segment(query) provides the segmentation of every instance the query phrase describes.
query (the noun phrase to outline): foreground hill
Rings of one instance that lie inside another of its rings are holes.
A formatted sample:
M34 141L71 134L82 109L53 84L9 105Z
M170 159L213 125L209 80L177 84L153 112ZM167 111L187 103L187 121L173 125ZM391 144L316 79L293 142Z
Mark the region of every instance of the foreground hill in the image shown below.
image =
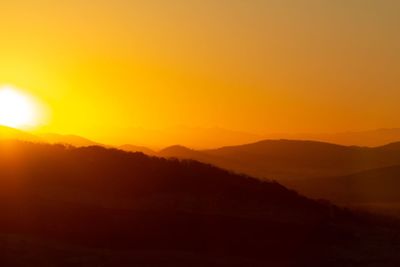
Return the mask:
M176 211L195 211L202 208L206 213L212 210L216 213L239 213L242 217L241 206L245 210L252 211L255 216L262 216L262 212L278 209L283 217L275 216L275 220L284 220L292 218L301 222L311 218L325 216L321 210L321 205L299 195L274 182L261 181L250 177L234 174L212 166L193 161L168 160L163 158L149 157L141 153L128 153L116 150L99 147L76 148L59 145L50 145L13 142L2 142L0 153L1 196L8 197L19 196L22 189L25 197L35 197L48 198L54 201L64 201L81 203L100 206L106 205L115 208L132 208L172 209ZM305 216L297 216L300 210ZM174 203L178 197L180 201Z
M171 160L146 156L140 153L130 153L98 147L78 148L66 148L60 145L43 145L4 141L0 146L0 215L0 262L4 266L269 266L349 266L354 263L371 266L395 266L400 262L395 252L400 246L394 237L398 235L398 228L363 215L357 215L330 205L309 200L278 184L231 173L199 162Z

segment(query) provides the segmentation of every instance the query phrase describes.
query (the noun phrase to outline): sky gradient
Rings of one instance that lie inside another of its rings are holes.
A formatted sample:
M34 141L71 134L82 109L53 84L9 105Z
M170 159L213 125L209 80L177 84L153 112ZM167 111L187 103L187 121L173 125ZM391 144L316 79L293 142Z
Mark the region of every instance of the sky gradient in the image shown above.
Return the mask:
M190 127L217 127L260 134L275 132L333 132L391 127L400 127L399 105L400 93L400 1L392 0L324 0L252 0L248 1L238 0L148 0L144 1L124 0L71 0L67 1L25 0L5 0L0 2L0 84L11 85L24 90L45 104L51 112L50 119L37 131L79 134L106 142L135 142L135 128L164 130L181 124Z

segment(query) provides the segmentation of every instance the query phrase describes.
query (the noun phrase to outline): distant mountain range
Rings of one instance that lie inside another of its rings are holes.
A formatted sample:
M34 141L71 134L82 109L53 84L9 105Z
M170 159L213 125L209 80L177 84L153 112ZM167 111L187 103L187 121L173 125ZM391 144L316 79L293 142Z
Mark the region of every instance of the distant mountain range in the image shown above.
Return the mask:
M71 135L51 134L42 134L38 136L44 141L51 144L63 144L70 145L78 147L99 146L105 146L101 144L85 138L75 135Z
M177 126L173 127L167 127L161 130L157 130L138 128L115 129L115 137L108 140L116 145L121 143L139 145L159 149L172 144L178 144L199 149L210 148L247 143L255 142L263 139L263 135L237 131L215 127L208 128L198 127Z
M358 146L365 146L372 147L381 146L390 143L400 141L400 128L384 128L380 129L365 131L343 132L335 133L315 133L293 134L287 134L283 133L277 134L271 134L263 135L263 139L278 139L301 140L310 140L333 143L338 144L349 146L355 145Z
M138 128L116 129L115 138L109 140L113 143L122 143L138 145L156 148L162 148L172 144L176 144L197 149L209 149L227 146L235 146L241 144L253 143L264 140L275 140L279 139L298 140L311 140L332 143L349 146L353 145L373 147L380 146L393 142L400 141L400 128L387 128L363 131L344 132L332 133L259 133L255 134L250 132L238 131L215 127L208 128L202 127L175 126L160 130L153 130Z
M213 164L228 169L262 178L273 179L282 181L305 178L331 176L343 175L371 169L400 164L400 149L398 149L399 144L395 143L380 147L373 148L352 146L345 146L321 142L311 141L281 140L266 140L255 143L209 150L194 150L179 146L173 146L160 151L158 155L165 157L189 158Z
M396 192L399 184L394 177L400 177L400 172L396 166L400 166L400 142L391 143L383 146L373 147L347 146L315 141L283 140L266 140L244 145L223 147L218 149L196 150L181 146L174 146L168 147L158 152L142 146L124 145L116 148L130 152L141 152L148 155L170 158L191 159L210 164L229 170L250 175L266 180L275 180L308 196L315 198L324 198L340 204L389 204L400 203L400 196L398 199ZM78 136L68 135L51 134L36 136L17 130L5 127L0 127L0 139L20 139L26 141L55 144L66 144L78 147L100 146L111 147ZM382 198L383 194L387 198Z
M164 149L157 155L169 158L173 157L183 159L188 158L211 164L240 173L245 173L263 179L273 179L310 197L326 199L342 205L366 207L372 205L378 208L377 204L389 210L389 208L400 215L400 142L374 148L351 146L345 146L313 141L273 140L267 140L251 144L228 147L218 149L198 151L179 146L175 146Z
M114 143L123 142L120 140L136 140L143 145L143 140L154 140L147 143L154 147L163 147L167 144L179 144L183 146L192 147L196 148L201 147L214 148L228 146L236 146L242 144L253 143L264 140L277 140L281 139L292 140L309 140L332 143L347 146L352 146L375 147L384 145L395 142L400 141L400 128L385 128L367 131L330 133L319 133L289 134L285 133L269 134L255 134L237 131L233 131L221 128L198 128L180 126L178 127L173 127L164 131L148 130L138 128L130 129L123 132L130 132L130 136L124 136L119 139L114 140ZM68 143L78 146L96 144L100 144L86 138L74 135L63 135L50 133L34 137L36 140L42 138L52 143ZM3 126L0 126L0 140L4 136L10 136L10 132L22 134L22 131ZM126 142L127 146L136 146L141 149L146 148L146 146L134 144ZM29 135L33 138L33 135L25 132L24 135Z
M147 155L156 155L157 153L157 152L153 150L143 146L138 146L127 144L125 145L124 145L117 147L119 149L128 152L141 152Z
M12 128L0 125L0 140L10 139L17 140L27 141L38 142L42 140L38 137L32 134L30 134L26 132Z

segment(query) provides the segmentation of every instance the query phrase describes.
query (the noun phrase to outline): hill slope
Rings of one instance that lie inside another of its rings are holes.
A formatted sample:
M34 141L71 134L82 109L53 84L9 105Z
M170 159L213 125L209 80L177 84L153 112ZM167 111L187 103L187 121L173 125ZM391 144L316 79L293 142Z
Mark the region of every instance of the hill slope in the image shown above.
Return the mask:
M368 262L378 258L380 263L397 262L396 253L389 253L387 247L374 248L376 235L381 241L389 238L396 229L385 226L372 226L359 216L340 209L304 198L276 183L264 182L245 176L237 175L200 162L169 160L97 147L79 148L68 148L58 145L40 145L11 142L0 144L0 214L0 246L2 253L0 260L8 266L70 266L72 262L82 266L264 266L342 266L357 259ZM391 248L397 251L395 246L391 243Z
M125 201L134 206L128 208L138 208L138 200L144 205L156 205L152 208L167 204L168 197L179 197L181 201L170 207L160 208L187 209L185 205L192 201L213 200L217 206L203 207L205 212L210 212L206 209L215 209L216 212L225 213L231 210L236 212L242 206L250 205L257 217L262 210L279 208L281 213L297 213L300 207L304 207L304 212L319 215L314 209L318 207L317 204L291 191L276 183L258 180L250 177L237 175L212 166L193 161L178 161L146 156L141 153L126 153L118 150L106 149L99 147L75 148L66 148L60 145L46 145L26 144L15 142L8 142L7 146L1 146L2 150L0 154L0 174L2 178L3 188L0 192L10 194L16 190L7 190L9 183L13 184L18 181L23 181L26 188L25 194L51 198L55 200L84 202L91 205L99 205L99 201L120 208L119 204ZM152 201L156 197L166 197L165 201ZM74 193L69 193L67 189L72 189ZM303 220L307 220L310 216L304 216ZM218 204L225 205L218 209ZM252 205L252 201L260 205ZM278 202L282 207L276 206ZM193 196L199 197L193 200ZM123 203L125 209L127 203ZM198 205L206 203L195 203Z

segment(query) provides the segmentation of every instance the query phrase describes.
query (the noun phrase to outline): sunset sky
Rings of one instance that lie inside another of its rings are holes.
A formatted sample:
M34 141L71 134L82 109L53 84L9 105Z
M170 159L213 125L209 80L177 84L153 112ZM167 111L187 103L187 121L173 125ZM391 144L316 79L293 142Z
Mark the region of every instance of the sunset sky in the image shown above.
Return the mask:
M373 129L383 127L400 127L399 105L400 97L400 1L394 0L205 0L109 0L2 0L0 4L0 85L10 85L29 94L46 106L50 116L35 130L43 132L74 133L105 142L127 142L132 140L137 128L162 130L179 125L205 128L216 127L260 134L275 132L332 132Z

